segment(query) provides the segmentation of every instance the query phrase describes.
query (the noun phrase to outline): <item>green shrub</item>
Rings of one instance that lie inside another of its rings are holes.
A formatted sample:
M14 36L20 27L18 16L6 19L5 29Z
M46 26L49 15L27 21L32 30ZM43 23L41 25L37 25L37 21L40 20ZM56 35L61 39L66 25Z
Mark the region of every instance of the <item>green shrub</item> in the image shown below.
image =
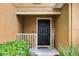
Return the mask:
M0 56L29 56L30 55L29 51L29 48L28 43L29 45L28 41L21 40L18 40L14 41L7 42L4 44L0 44Z
M79 56L79 48L77 47L69 47L67 48L60 48L59 51L61 56Z

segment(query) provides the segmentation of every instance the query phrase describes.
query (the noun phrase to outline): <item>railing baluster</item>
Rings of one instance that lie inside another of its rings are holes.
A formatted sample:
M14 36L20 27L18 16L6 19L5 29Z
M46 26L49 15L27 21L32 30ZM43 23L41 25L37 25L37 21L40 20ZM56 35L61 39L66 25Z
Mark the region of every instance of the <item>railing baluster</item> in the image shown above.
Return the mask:
M37 39L37 35L33 33L34 34L29 33L31 34L25 33L19 33L16 35L16 39L19 40L28 40L30 43L29 47L32 48L36 47L37 49L37 44L36 46L37 42L36 44Z

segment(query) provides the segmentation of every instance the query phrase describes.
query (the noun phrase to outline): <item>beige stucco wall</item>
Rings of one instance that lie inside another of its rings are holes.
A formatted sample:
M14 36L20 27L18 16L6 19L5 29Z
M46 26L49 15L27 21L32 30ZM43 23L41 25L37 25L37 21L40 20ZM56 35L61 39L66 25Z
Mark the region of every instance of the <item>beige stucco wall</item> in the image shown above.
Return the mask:
M68 28L69 24L68 26L69 16L68 18L69 14L69 10L68 7L69 9L68 4L66 4L62 7L61 11L61 15L60 16L56 16L55 23L55 47L58 48L62 46L64 47L68 46L69 42L69 38L68 35L69 37Z
M16 10L16 9L14 5L12 4L0 4L0 43L1 43L11 40L15 40L16 38L16 34L19 32L32 33L36 33L36 18L39 17L46 18L44 17L48 18L47 17L49 18L50 17L54 20L55 20L56 24L55 22L56 31L55 42L55 46L58 47L61 45L66 45L67 46L69 42L68 39L68 5L64 5L62 9L61 10L62 14L60 16L46 15L40 15L42 16L38 15L37 16L35 15L31 15L25 16L27 15L21 16L23 15L19 16L16 16L16 12L15 14ZM53 18L55 17L56 19ZM77 32L76 33L77 35Z
M77 4L78 3L73 3L72 6L72 43L73 47L74 45L78 46L79 44L79 3Z
M29 33L36 33L36 18L53 18L53 16L49 15L51 16L47 15L40 15L42 16L38 15L37 16L35 15L31 15L27 16L24 16L24 32Z
M17 32L20 32L19 27L20 29L20 23L18 19L17 21L16 13L15 15L16 9L13 5L14 4L6 4L2 3L2 5L0 2L0 43L1 43L11 40L15 40Z

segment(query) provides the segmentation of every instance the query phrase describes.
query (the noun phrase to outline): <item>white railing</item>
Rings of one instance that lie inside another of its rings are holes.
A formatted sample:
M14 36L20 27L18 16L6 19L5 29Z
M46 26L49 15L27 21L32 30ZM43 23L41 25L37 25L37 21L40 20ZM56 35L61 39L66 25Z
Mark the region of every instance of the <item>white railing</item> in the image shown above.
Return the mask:
M19 40L28 40L30 44L29 45L30 48L32 48L36 47L36 41L37 35L34 33L19 33L16 35L16 39Z

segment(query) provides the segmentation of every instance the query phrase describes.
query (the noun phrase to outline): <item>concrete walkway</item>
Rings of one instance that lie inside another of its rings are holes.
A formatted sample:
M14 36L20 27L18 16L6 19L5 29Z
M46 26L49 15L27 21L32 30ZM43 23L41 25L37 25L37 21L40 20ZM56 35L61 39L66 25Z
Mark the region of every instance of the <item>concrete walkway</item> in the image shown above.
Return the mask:
M32 53L32 56L34 54L38 56L52 56L59 55L59 52L54 48L39 48L38 47L37 52L35 48L31 49L30 48L30 52Z

